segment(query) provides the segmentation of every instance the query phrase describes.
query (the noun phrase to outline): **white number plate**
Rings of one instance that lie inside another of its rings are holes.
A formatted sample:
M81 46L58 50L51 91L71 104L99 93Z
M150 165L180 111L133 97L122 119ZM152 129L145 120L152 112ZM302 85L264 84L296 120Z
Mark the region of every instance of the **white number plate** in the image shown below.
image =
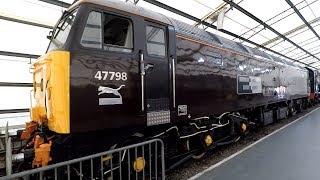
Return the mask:
M121 81L119 80L126 81L127 79L127 74L126 72L122 72L106 71L97 71L97 72L94 77L95 78L99 80L112 80Z

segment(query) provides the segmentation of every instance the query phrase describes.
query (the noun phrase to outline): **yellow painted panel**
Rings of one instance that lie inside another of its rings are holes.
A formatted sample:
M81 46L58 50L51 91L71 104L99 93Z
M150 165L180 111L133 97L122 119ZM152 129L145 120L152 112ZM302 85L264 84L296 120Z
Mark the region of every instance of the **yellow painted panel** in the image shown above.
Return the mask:
M70 53L65 51L52 51L41 57L39 59L34 65L35 69L34 74L34 87L35 85L34 99L32 103L31 116L32 120L40 124L46 120L49 128L52 131L63 134L70 133L70 100L69 96L70 88Z

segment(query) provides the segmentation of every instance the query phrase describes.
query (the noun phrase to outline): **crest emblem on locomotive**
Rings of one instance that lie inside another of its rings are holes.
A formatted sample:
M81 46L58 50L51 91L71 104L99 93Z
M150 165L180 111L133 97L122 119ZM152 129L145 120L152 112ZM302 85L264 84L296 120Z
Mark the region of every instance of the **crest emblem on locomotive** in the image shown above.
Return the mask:
M105 94L110 94L116 96L118 97L111 97L103 98L99 98L99 105L109 105L122 104L122 96L119 92L120 89L126 85L122 85L115 89L109 87L99 86L98 91L99 91L98 96Z

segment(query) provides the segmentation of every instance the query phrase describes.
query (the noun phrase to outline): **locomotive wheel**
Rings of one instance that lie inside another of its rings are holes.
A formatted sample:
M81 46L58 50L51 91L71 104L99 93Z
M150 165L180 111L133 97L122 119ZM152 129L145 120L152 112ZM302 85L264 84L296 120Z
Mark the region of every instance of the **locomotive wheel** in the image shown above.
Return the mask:
M196 154L192 156L192 158L197 160L203 158L206 153L207 152L203 152L197 155L197 152Z
M203 151L198 152L200 151L197 152L193 154L195 155L192 156L193 159L198 159L196 160L203 158L203 156L207 153ZM185 148L188 148L186 150L190 151L190 141L188 138L185 143Z
M294 116L297 112L295 108L293 107L292 106L289 110L289 116Z

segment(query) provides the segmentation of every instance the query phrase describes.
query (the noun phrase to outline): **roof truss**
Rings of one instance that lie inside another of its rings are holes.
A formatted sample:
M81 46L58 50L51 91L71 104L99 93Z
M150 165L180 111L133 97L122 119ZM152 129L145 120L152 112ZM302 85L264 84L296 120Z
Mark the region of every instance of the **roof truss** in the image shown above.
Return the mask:
M309 52L291 40L287 38L287 37L280 33L272 27L267 24L260 19L255 16L237 4L230 0L222 0L224 1L241 12L257 22L262 25L266 28L270 30L274 33L276 34L286 41L290 43L301 50L320 61L320 59ZM298 61L296 60L295 60L293 61Z

